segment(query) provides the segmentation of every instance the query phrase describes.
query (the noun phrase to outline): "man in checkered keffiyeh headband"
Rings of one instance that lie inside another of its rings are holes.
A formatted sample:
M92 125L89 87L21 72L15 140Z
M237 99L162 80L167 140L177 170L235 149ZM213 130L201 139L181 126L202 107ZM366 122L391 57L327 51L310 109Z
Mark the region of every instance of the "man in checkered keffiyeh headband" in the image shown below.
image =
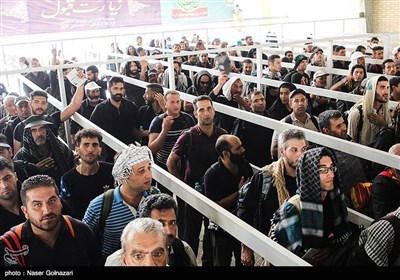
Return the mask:
M112 172L112 174L116 180L120 183L123 181L127 180L132 170L132 166L138 163L149 160L149 161L153 162L153 159L151 151L147 146L137 146L131 143L126 149L122 151L115 162Z

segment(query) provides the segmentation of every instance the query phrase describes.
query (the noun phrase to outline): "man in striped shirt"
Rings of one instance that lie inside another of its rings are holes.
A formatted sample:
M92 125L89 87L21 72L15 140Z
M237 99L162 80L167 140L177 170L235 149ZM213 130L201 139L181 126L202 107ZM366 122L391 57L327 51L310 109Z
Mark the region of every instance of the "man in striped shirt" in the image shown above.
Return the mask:
M139 147L132 144L121 152L114 165L112 172L113 176L118 182L118 187L114 189L113 200L109 214L104 223L104 228L100 229L100 223L102 211L102 206L104 194L99 195L91 201L82 220L94 231L97 236L102 232L102 236L99 241L104 260L111 254L120 248L120 237L125 226L131 221L139 216L137 210L140 204L147 196L153 192L151 184L152 180L152 175L151 166L153 159L150 150L145 146Z

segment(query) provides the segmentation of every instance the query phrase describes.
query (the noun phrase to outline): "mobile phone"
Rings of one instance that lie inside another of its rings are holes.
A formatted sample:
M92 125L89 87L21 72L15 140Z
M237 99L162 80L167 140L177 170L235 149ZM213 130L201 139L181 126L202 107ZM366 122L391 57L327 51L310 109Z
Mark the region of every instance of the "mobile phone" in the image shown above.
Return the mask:
M231 72L231 68L230 61L228 57L229 56L224 55L222 56L220 56L217 61L218 61L218 69L221 71L226 72L224 73L229 74Z

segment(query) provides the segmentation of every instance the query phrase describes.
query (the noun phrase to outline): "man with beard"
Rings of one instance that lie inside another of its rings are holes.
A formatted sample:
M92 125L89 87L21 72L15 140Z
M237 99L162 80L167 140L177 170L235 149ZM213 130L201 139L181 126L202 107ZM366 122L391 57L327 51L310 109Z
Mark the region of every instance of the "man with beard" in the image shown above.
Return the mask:
M48 74L44 71L35 71L26 74L25 77L39 87L44 90L49 87L50 87L50 78ZM41 66L37 58L32 58L30 64L30 68L34 68L41 67ZM26 95L28 95L32 90L30 87L24 84L23 88Z
M134 103L137 109L146 104L145 103L143 96L145 90L141 87L133 84L127 83L125 83L125 93L124 97ZM131 61L127 62L124 68L124 74L129 77L135 79L146 81L146 77L145 76L147 69L142 69L141 65L142 64L137 61Z
M106 220L101 224L102 206L106 194L101 194L91 201L85 213L83 220L95 233L102 250L103 260L105 261L108 256L117 250L121 248L120 238L123 230L128 223L139 216L137 211L144 198L145 198L153 192L158 193L152 186L152 173L151 168L153 160L151 152L148 147L144 146L139 147L132 144L125 148L121 153L116 160L112 170L112 174L118 183L118 187L113 190L113 197L108 217L102 217Z
M100 93L100 98L103 99L107 99L106 93L107 87L107 82L99 78L99 72L98 68L94 65L89 65L86 70L86 74L88 81L92 81L96 83L99 87ZM85 93L86 91L86 86L85 88Z
M80 109L77 112L87 119L89 119L96 106L105 100L101 98L101 89L99 85L92 81L87 83L84 87L84 91L87 98L82 101ZM72 120L71 127L71 141L74 146L75 144L75 135L81 127L80 125L73 121ZM76 95L83 95L83 88L82 86L77 89Z
M350 110L348 118L348 124L347 133L354 141L363 145L370 145L374 142L376 134L381 128L389 126L391 124L391 120L388 102L390 92L388 79L382 75L378 75L369 79L366 85L363 98L356 103ZM362 118L362 124L359 129L359 119ZM357 109L361 104L361 110Z
M20 223L25 221L25 216L20 208L21 204L18 193L19 192L18 179L13 166L6 158L0 156L0 217L1 215L0 224L0 234L3 234L14 226Z
M247 160L258 167L262 167L272 162L270 150L271 141L274 130L237 118L233 125L232 134L240 138L242 142L243 146L246 150L246 156ZM265 117L267 116L266 105L266 101L262 92L260 91L254 91L249 96L251 111L256 114Z
M50 122L50 127L54 135L58 137L58 131L61 124L63 122L70 118L76 111L78 111L81 105L83 97L83 93L77 89L77 93L73 96L70 104L61 111L57 111L51 115L47 115L46 113L48 105L48 94L43 91L34 91L30 93L30 106L32 109L32 114L34 115L43 116L46 121ZM14 146L14 153L16 154L22 145L22 139L24 128L27 122L20 122L15 128L13 136L14 138L13 144Z
M42 116L34 115L27 119L23 137L23 146L16 154L14 158L17 160L23 160L35 164L40 169L42 173L51 176L56 182L58 186L60 184L61 176L75 166L73 152L54 135L49 127L51 123L44 120Z
M294 89L290 94L289 105L292 109L292 113L280 121L285 122L291 124L318 132L319 132L318 118L307 113L306 110L308 106L308 101L306 93L303 89ZM273 159L277 159L278 153L278 140L279 132L275 130L272 138L271 149L271 155Z
M82 219L91 200L109 189L114 187L114 180L112 173L113 164L97 160L101 152L102 148L100 146L102 139L102 135L97 130L91 129L82 129L75 135L76 143L75 152L80 158L80 163L77 167L72 169L62 176L61 181L61 198L68 202L73 209L75 210L77 219Z
M212 89L213 87L212 79L211 75L208 71L202 70L197 73L194 77L194 81L193 85L188 88L187 93L196 96L204 95L208 95ZM194 111L193 104L188 101L184 101L183 106L184 111L189 114L190 114L194 117L193 112Z
M244 157L245 150L239 138L233 135L229 135L225 134L220 136L217 140L215 148L219 156L218 161L211 166L206 172L204 178L204 186L205 196L232 213L235 213L238 191L252 177L253 173L251 166ZM241 251L240 242L216 224L211 221L209 225L213 255L213 262L214 266L230 266L233 252L235 258L235 266L241 266L240 255Z
M147 85L144 97L146 103L147 104L139 108L138 116L135 120L134 127L139 127L139 130L135 130L136 134L136 138L141 139L140 141L142 145L148 145L149 133L149 128L152 121L155 117L165 112L166 108L165 109L164 94L163 96L164 91L161 85L156 83L152 83Z
M264 167L253 176L249 184L245 186L238 199L237 216L250 225L264 234L268 236L270 229L270 222L275 211L289 198L295 194L297 189L296 180L296 167L299 159L307 149L307 142L303 131L296 129L286 129L279 136L279 150L280 156L279 160ZM253 251L242 243L241 260L244 266L254 266L255 262Z
M364 168L359 158L353 155L336 150L332 150L338 160L338 172L340 176L343 188L343 192L346 198L348 204L350 207L350 187L354 184L358 182L366 182L367 180L364 173ZM347 134L347 128L341 113L337 110L327 110L318 115L319 125L322 133L335 137L350 141L353 140ZM348 168L351 166L351 169Z
M167 165L169 172L193 188L195 188L196 182L202 183L204 174L211 165L217 161L218 155L215 150L215 144L219 136L227 132L220 128L213 123L215 112L211 98L206 95L200 95L194 99L193 104L195 110L194 114L197 120L197 124L181 135L174 145L167 161ZM179 198L177 199L180 211L178 219L178 225L180 226L179 237L188 242L193 249L196 255L198 254L199 238L202 223L203 215ZM210 261L212 254L209 237L208 220L204 219L205 229L203 240L203 247L202 266L210 265ZM178 168L181 162L182 168Z
M80 221L70 217L61 215L62 207L57 186L51 177L44 175L37 175L29 178L22 184L21 193L21 198L23 206L21 208L27 220L25 223L2 236L0 240L1 266L46 266L50 267L57 266L101 266L101 255L94 235L90 228Z
M127 145L134 142L134 123L137 116L137 110L134 103L124 98L123 99L125 83L122 77L112 77L108 83L108 89L111 96L106 100L96 106L90 118L91 121ZM107 153L106 162L114 162L115 151L107 146Z

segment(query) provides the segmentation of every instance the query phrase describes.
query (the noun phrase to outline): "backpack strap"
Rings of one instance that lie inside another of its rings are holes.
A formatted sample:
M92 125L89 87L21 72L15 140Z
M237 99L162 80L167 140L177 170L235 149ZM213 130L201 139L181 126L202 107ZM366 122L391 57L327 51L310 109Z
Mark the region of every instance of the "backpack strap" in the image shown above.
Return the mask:
M317 119L313 116L311 114L310 118L316 128L317 128L318 132L320 132L320 130Z
M19 266L22 267L26 266L25 261L23 253L22 255L22 249L20 241L22 234L22 228L24 224L25 223L18 224L14 229L7 232L4 235L0 237L4 242L10 251L14 252L14 257L15 256ZM20 254L15 254L17 252L21 252Z
M104 230L105 223L108 217L111 210L114 196L114 189L110 189L106 191L103 196L102 206L100 214L99 225L99 233L101 236Z
M74 237L75 239L75 232L73 228L71 220L66 216L64 215L62 216L73 238Z
M362 129L363 123L363 114L362 105L358 105L360 106L357 106L357 108L359 112L359 120L357 126L357 137L356 142L359 143L360 137L360 133Z
M285 120L284 118L285 123L292 124L293 122L292 117L291 119L291 114L289 114L289 115L285 117Z

